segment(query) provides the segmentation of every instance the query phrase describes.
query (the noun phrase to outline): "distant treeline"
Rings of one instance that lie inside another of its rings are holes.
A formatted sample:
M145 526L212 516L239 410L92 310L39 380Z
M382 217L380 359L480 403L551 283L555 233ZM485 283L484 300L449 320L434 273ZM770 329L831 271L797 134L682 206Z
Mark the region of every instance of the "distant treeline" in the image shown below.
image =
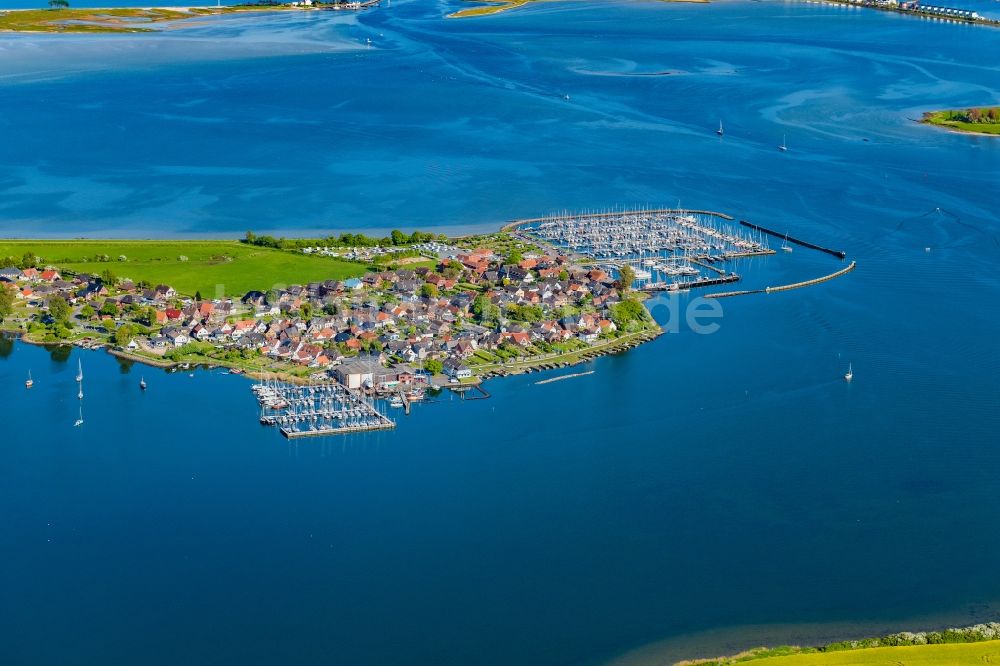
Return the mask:
M382 247L403 246L434 241L447 241L447 235L416 231L410 234L406 234L398 230L392 230L389 236L381 237L373 237L362 234L343 233L338 236L333 235L323 238L300 238L296 239L278 238L268 235L258 235L251 231L246 232L246 236L240 241L250 245L279 249L300 249L308 247Z
M993 124L1000 123L1000 107L980 107L961 110L945 111L945 120L954 120L962 122L978 124Z
M773 648L756 648L734 656L703 659L686 660L677 663L684 666L729 666L754 660L788 655L846 651L860 649L962 643L975 643L1000 639L1000 623L991 622L963 628L951 628L940 631L900 632L886 636L837 642L817 647L782 646Z

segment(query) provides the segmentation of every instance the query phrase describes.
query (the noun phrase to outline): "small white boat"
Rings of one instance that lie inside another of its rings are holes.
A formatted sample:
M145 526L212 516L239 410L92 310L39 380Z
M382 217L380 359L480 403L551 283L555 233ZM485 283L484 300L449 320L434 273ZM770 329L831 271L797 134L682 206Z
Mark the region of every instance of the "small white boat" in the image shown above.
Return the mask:
M722 121L720 119L719 127L716 131L716 135L723 136L724 134L724 129Z
M82 409L82 404L80 407L78 419L75 421L74 426L75 427L81 426L83 424Z
M79 388L78 393L78 399L82 400L83 398L82 384Z
M147 386L147 384L144 379L145 378L141 378L140 381L139 386L141 390L146 390Z
M789 253L793 252L793 248L789 245L788 246L787 237L787 233L783 241L781 248L782 251Z
M847 372L844 376L844 379L849 382L852 381L854 374L853 376L853 371L852 364L849 363L849 368Z
M25 386L28 390L29 389L33 386L34 383L31 374L30 369L28 372L28 377L26 381L25 382Z
M788 148L787 147L786 139L785 135L783 135L783 139L781 144L778 148L779 150L783 152L787 152Z

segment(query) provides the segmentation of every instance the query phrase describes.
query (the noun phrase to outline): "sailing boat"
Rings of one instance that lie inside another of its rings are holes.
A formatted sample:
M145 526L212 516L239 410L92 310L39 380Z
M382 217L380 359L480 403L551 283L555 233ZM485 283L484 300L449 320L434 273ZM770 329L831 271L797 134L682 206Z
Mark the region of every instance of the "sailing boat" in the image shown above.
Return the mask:
M787 233L784 238L783 242L781 246L781 250L785 252L790 253L794 250L793 249L789 244L788 246L787 237Z
M76 376L76 381L78 382L82 382L83 378L82 363L80 359L78 359L78 373Z
M82 400L83 398L82 381L79 385L78 394L78 399Z
M28 378L25 382L25 386L28 390L29 389L33 386L33 380L31 375L31 371L29 369L28 374Z
M778 148L779 150L783 152L787 152L788 148L787 149L786 138L784 134L783 135L783 139L781 144Z
M853 379L853 371L852 364L849 363L849 368L847 372L844 376L844 379L849 382Z
M79 410L79 416L77 420L75 421L74 426L75 427L81 426L83 424L82 409L82 405L81 403Z
M139 386L141 390L146 390L147 386L143 376L140 381Z
M717 131L716 129L716 134L720 136L724 136L724 130L722 121L720 119L719 127Z

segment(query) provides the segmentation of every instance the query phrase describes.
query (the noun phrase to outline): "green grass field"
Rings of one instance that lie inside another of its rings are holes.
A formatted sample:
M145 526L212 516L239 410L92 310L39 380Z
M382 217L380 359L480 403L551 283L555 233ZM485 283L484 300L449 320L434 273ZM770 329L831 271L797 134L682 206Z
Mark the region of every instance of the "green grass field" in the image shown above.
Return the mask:
M364 265L336 259L250 246L234 241L211 241L189 240L178 241L122 240L92 241L0 240L0 258L11 256L19 259L28 251L42 258L42 264L54 265L63 270L98 274L109 269L118 277L167 284L183 294L192 295L198 290L204 297L214 297L220 292L226 295L239 295L253 289L265 291L276 285L300 284L329 279L342 279L363 275L367 269ZM109 255L110 262L94 261L97 255ZM118 261L120 255L125 255L126 261Z
M754 666L946 666L970 664L1000 664L1000 641L987 641L987 642L888 647L790 655L749 660L745 663Z

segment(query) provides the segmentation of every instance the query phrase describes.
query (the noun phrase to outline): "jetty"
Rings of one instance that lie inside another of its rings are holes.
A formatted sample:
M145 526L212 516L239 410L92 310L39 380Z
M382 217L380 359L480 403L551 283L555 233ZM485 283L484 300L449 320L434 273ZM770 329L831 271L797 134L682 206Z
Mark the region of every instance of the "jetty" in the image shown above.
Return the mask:
M661 282L653 282L643 285L640 289L645 292L675 291L688 290L701 287L706 287L736 282L742 278L736 274L729 274L721 277L713 278L701 277L697 279L689 281Z
M559 381L579 377L586 376L594 374L594 370L584 372L567 374L542 380L535 382L535 385L541 385Z
M745 220L740 220L740 224L746 227L763 233L772 236L783 239L788 242L793 243L808 248L820 251L842 259L846 259L846 252L828 248L795 238L789 235L778 232L749 222Z
M395 427L395 422L377 410L373 401L335 381L310 383L305 385L298 385L274 380L257 383L251 389L260 404L260 421L262 425L278 426L281 433L289 439L391 429Z
M783 285L768 287L761 289L737 291L721 292L706 294L704 298L716 298L714 299L733 297L754 294L768 294L802 288L818 284L835 279L856 269L857 261L852 261L849 265L844 268L833 273L816 278L804 281Z

